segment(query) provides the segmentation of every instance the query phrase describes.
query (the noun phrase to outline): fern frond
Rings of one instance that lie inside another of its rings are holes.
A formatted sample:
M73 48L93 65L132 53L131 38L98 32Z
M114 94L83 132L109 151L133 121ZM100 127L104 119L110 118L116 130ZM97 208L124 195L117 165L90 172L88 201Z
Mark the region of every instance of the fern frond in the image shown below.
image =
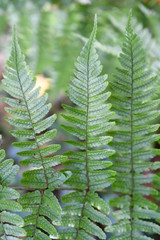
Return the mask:
M24 194L21 196L20 201L24 211L27 212L31 213L31 214L25 217L24 220L25 229L28 237L32 237L34 239L44 239L49 240L52 235L52 238L57 239L58 235L57 231L53 225L52 222L54 223L55 221L60 220L61 214L61 208L57 199L52 192L48 188L47 190L41 191L36 191Z
M160 47L156 40L153 38L151 28L144 28L143 24L141 23L134 17L132 21L133 21L134 32L138 35L143 43L143 47L146 51L150 66L155 70L158 75L159 67L159 55ZM111 24L116 31L115 32L117 35L117 31L119 34L123 34L125 30L125 24L127 21L127 17L120 9L116 9L118 10L112 12L112 14L109 14L109 20ZM120 38L116 36L117 40ZM118 41L117 41L117 45L119 45Z
M60 219L60 207L52 192L55 188L63 183L69 175L69 172L63 173L55 171L53 167L59 164L67 158L64 156L55 156L55 153L60 149L60 145L54 144L46 145L49 141L50 143L56 134L56 129L50 129L56 118L56 115L45 118L52 105L46 103L47 99L47 95L41 96L39 97L40 88L34 88L35 84L35 80L27 67L16 37L17 36L14 29L13 38L12 49L10 57L7 63L6 71L5 71L3 83L5 89L12 98L4 98L4 101L11 107L5 107L6 111L12 116L7 117L7 121L17 129L11 131L13 136L20 139L20 142L16 142L14 145L25 150L18 153L21 156L26 158L20 162L22 165L30 167L32 166L33 168L24 172L21 183L27 187L37 191L34 191L22 196L20 200L24 210L28 210L32 214L24 218L26 228L28 236L33 237L33 239L41 238L48 239L50 235L58 236L56 230L50 222L54 216ZM46 216L47 211L44 210L48 208L51 210L50 215ZM41 230L44 229L45 233Z
M61 126L68 132L79 139L79 141L75 140L69 141L67 142L78 148L77 151L70 151L65 154L70 158L64 162L64 166L72 172L71 177L65 182L78 190L63 196L62 199L66 204L62 211L62 220L58 224L66 227L60 234L60 239L73 239L77 240L88 239L94 239L95 235L99 239L106 239L106 235L102 229L102 225L106 225L111 224L108 217L109 209L105 201L100 198L95 191L105 189L113 183L115 173L116 172L106 169L112 165L110 161L105 160L115 152L106 145L113 139L109 136L105 136L105 132L111 129L114 123L108 121L112 118L113 114L110 110L111 105L106 103L106 101L109 97L110 93L106 91L107 84L106 80L107 76L100 76L102 69L94 45L96 33L97 23L95 18L94 28L88 41L83 48L79 56L75 65L76 67L74 74L75 76L73 80L69 85L68 94L70 99L77 107L73 107L66 105L62 105L68 114L63 116L68 123L68 125Z
M18 165L13 165L14 163L15 162L11 159L4 159L5 157L5 152L2 148L0 151L0 239L3 239L8 240L22 238L26 236L26 233L22 227L23 227L24 223L23 219L18 215L17 216L16 212L20 212L22 209L21 205L16 201L19 197L19 193L15 190L7 186L13 181L13 180L17 174L19 169Z
M133 31L131 23L131 15L130 15L126 31L125 39L120 57L121 68L118 69L111 84L113 95L113 108L115 109L117 116L117 126L115 129L114 138L112 146L117 152L113 157L113 170L117 171L117 177L116 181L113 185L113 190L118 193L122 194L123 196L112 200L110 204L119 209L112 214L119 221L112 226L107 227L106 231L115 233L119 235L110 239L126 239L130 240L145 239L153 239L143 235L141 233L151 234L156 233L160 234L160 227L158 224L151 222L159 219L160 214L156 212L157 206L146 199L146 196L155 195L157 194L157 190L152 187L152 181L155 177L155 174L151 174L149 170L154 170L160 167L160 163L153 163L149 161L154 155L154 150L151 143L159 139L159 135L154 133L159 127L159 125L155 125L151 122L160 114L156 109L159 104L158 100L152 100L156 90L156 78L147 67L145 53L142 47L142 44L139 38Z

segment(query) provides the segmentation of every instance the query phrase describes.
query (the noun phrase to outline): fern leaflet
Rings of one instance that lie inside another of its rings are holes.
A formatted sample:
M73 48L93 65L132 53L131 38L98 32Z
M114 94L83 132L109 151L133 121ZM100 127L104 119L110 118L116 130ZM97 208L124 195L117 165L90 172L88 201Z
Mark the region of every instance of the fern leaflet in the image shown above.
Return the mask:
M20 199L20 201L25 211L31 212L31 215L24 218L25 228L29 237L33 237L33 239L50 239L50 236L58 236L55 228L51 223L55 218L60 220L61 214L61 209L56 198L55 197L52 192L53 190L64 182L69 175L69 172L63 173L55 171L53 167L59 164L67 158L64 156L55 156L54 154L60 149L60 145L56 144L45 145L55 137L57 131L54 129L50 129L56 118L56 115L45 118L51 107L51 104L46 104L47 99L47 95L39 96L40 88L34 88L35 84L35 80L27 67L16 37L15 29L14 31L13 36L12 49L10 57L7 63L6 71L5 71L3 83L5 89L12 98L4 98L4 101L11 107L5 107L6 111L12 116L7 117L7 121L17 129L11 131L13 136L20 139L20 142L13 143L15 147L25 149L17 154L26 158L20 162L24 166L32 167L34 168L24 172L21 183L27 187L33 189L33 191L23 195Z
M156 212L157 206L145 197L148 196L157 194L157 190L151 187L152 181L156 175L150 173L150 169L154 170L160 167L160 164L156 162L150 162L150 160L154 155L155 151L151 143L159 139L159 135L153 133L158 129L159 125L153 125L151 122L159 116L159 111L155 110L160 101L152 100L153 95L156 91L156 78L151 71L147 69L146 58L140 39L133 31L131 23L131 16L130 14L126 30L126 34L125 39L120 57L120 61L122 68L118 68L111 86L113 90L112 102L118 118L113 141L112 146L117 152L113 157L113 168L117 173L117 179L113 186L113 190L123 195L111 201L111 205L119 209L113 213L114 217L119 221L116 224L106 228L106 231L118 234L118 236L110 238L117 240L132 240L153 239L142 234L142 233L151 234L156 233L160 234L160 227L151 221L160 218L160 214Z
M60 234L60 239L90 240L94 239L94 236L100 239L107 239L103 229L96 224L107 225L111 223L107 216L109 209L105 201L101 199L95 191L103 189L111 185L114 180L115 171L106 169L111 166L111 162L105 160L115 152L107 147L106 146L113 138L105 135L105 132L111 129L114 123L109 121L112 117L114 113L109 110L112 104L107 104L106 101L109 97L110 93L105 91L107 86L106 75L100 76L102 69L94 46L97 24L95 16L94 28L88 41L83 48L75 64L76 68L74 73L75 77L69 86L68 93L70 99L77 107L73 107L66 105L62 105L68 114L62 116L70 124L61 126L68 132L79 139L79 141L74 140L66 141L76 147L79 151L70 151L65 154L70 158L64 162L64 166L73 172L71 176L65 183L77 189L77 191L64 195L62 199L66 204L63 209L62 214L62 219L59 225L67 227Z
M13 167L13 162L14 163L12 159L8 159L4 160L5 156L5 152L2 148L0 151L0 239L5 240L15 240L19 238L22 238L26 236L26 234L23 228L24 222L22 218L18 215L17 216L16 212L20 212L22 209L21 205L16 201L19 197L19 193L15 190L7 186L14 180L14 178L18 172L19 168L16 164Z

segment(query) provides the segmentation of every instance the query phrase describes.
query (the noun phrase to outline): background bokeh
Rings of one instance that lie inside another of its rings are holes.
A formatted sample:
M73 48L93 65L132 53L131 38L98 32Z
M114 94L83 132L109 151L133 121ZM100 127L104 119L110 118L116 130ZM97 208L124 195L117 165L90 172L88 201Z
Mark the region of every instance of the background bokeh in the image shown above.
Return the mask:
M48 91L49 97L49 101L53 103L52 112L57 113L58 117L55 127L59 130L55 141L62 144L61 153L65 152L68 147L64 142L69 136L59 127L63 120L60 115L62 110L61 104L69 101L65 93L67 84L72 77L74 68L74 62L91 31L95 12L98 16L98 28L96 45L100 59L103 65L103 72L108 73L108 80L112 82L112 74L115 68L118 64L118 58L124 34L128 14L130 9L133 8L133 21L134 29L139 35L143 43L144 48L147 50L148 61L153 70L158 74L160 67L160 0L56 0L0 0L0 79L2 79L5 63L8 57L11 48L12 28L15 24L20 45L32 72L37 78L37 85L41 86L42 90L41 92ZM15 159L15 162L19 163L16 153L16 150L11 144L14 140L9 133L10 127L4 119L6 114L4 110L4 105L0 99L0 132L3 137L2 147L6 150L7 156ZM23 170L22 168L14 184L18 185ZM0 98L5 95L1 85L0 86ZM108 199L109 195L104 194L104 198Z

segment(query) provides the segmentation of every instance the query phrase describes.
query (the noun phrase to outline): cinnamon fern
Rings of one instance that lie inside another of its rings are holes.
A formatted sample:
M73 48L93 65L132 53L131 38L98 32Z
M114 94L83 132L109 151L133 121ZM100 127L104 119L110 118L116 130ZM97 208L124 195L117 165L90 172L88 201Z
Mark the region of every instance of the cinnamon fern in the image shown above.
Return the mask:
M160 102L159 100L153 100L156 90L156 78L149 69L146 62L146 57L139 37L133 31L131 23L131 13L130 15L126 30L125 38L120 59L121 67L117 69L113 82L111 83L112 91L112 99L113 107L117 115L117 125L115 129L112 147L116 150L116 154L113 157L113 170L117 171L116 181L113 185L113 190L121 195L120 196L111 200L111 205L117 209L112 215L118 220L115 224L106 228L106 232L112 232L117 235L110 239L121 240L148 240L153 239L150 235L156 233L160 234L160 226L154 222L160 218L160 213L157 212L157 205L147 197L157 195L157 190L152 187L152 180L156 177L155 173L151 173L151 170L159 169L160 165L159 162L151 162L151 160L155 155L155 150L152 145L153 142L159 139L159 135L154 132L159 128L159 124L153 124L153 121L158 117L160 112L156 109Z
M17 214L15 213L22 211L22 207L21 206L17 201L18 198L19 200L19 193L15 190L12 188L8 186L14 179L18 172L19 168L17 165L13 165L14 161L11 159L5 159L5 152L2 148L0 151L0 239L5 240L15 240L21 238L25 238L26 234L23 228L24 222L22 218Z
M115 171L107 169L113 164L109 161L107 161L108 157L112 155L115 152L109 148L107 144L113 140L111 136L105 134L113 127L114 123L109 121L113 116L113 112L110 109L112 105L106 102L111 93L106 91L107 84L106 75L100 75L102 70L94 45L97 26L97 20L95 16L94 28L89 39L83 48L79 56L75 65L74 78L69 84L68 95L71 101L75 106L62 105L65 110L66 110L67 114L63 114L64 119L69 123L66 125L62 125L63 128L77 139L66 141L78 150L68 152L65 154L70 159L64 162L64 166L72 172L71 176L66 182L70 187L77 190L63 196L62 199L65 204L62 211L62 220L56 223L64 227L60 233L60 239L89 240L95 239L96 236L99 239L106 239L106 235L103 229L103 225L110 225L111 223L108 217L109 208L104 200L99 197L96 191L105 189L113 183L114 179Z
M23 174L21 182L23 185L30 189L30 192L21 196L20 201L23 207L23 210L31 214L24 218L24 223L27 236L33 239L41 239L45 240L50 239L51 236L56 238L58 234L52 223L53 222L61 217L61 208L56 198L53 193L54 190L65 181L69 175L68 171L64 174L60 172L56 172L53 167L58 165L67 158L64 156L55 156L55 153L60 149L60 145L51 143L57 132L52 126L56 118L56 115L46 117L51 107L51 104L47 103L47 93L39 97L40 88L35 88L35 84L36 82L26 64L24 58L17 40L15 29L13 33L12 49L5 71L3 83L4 88L10 96L3 99L9 106L4 109L11 115L7 119L8 122L16 128L10 132L16 138L20 140L12 145L24 149L17 154L25 158L21 162L22 166L27 166L27 169Z

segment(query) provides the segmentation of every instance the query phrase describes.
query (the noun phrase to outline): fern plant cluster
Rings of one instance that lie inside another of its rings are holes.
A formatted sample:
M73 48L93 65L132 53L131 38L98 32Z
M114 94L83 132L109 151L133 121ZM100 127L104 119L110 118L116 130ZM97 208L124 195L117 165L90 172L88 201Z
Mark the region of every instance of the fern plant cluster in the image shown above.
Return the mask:
M110 239L121 240L148 240L153 239L153 234L160 234L159 220L160 216L158 205L154 199L160 193L153 185L154 181L159 182L159 177L155 173L160 167L160 163L151 161L159 152L153 145L160 137L157 131L160 125L156 122L159 116L158 79L149 67L146 60L146 55L141 41L133 29L131 21L132 17L130 13L120 59L121 67L116 69L113 80L109 83L111 92L108 91L107 75L102 73L102 67L95 48L95 42L97 27L97 19L95 15L94 27L89 39L84 46L75 64L74 76L68 87L67 94L72 104L63 106L65 112L62 116L65 122L60 126L71 135L71 139L67 139L67 143L71 145L73 149L61 155L57 154L61 146L52 142L58 131L52 127L56 119L56 114L49 116L51 104L47 102L47 94L40 96L40 88L35 87L36 80L27 66L18 42L15 29L13 31L12 50L6 65L3 82L3 88L9 96L2 99L8 105L5 109L8 115L6 119L13 128L10 133L17 139L13 144L18 150L18 154L22 159L20 163L25 168L21 181L27 192L20 195L15 189L10 186L19 169L11 159L4 160L6 151L0 150L0 239L9 240L19 239L38 240L61 239L83 240L108 239L107 233L113 234ZM71 191L61 197L62 205L55 196L55 190L61 187L63 189L67 185ZM99 192L107 192L109 187L116 196L108 203L100 196ZM116 220L113 224L110 215ZM26 216L21 217L23 211Z

